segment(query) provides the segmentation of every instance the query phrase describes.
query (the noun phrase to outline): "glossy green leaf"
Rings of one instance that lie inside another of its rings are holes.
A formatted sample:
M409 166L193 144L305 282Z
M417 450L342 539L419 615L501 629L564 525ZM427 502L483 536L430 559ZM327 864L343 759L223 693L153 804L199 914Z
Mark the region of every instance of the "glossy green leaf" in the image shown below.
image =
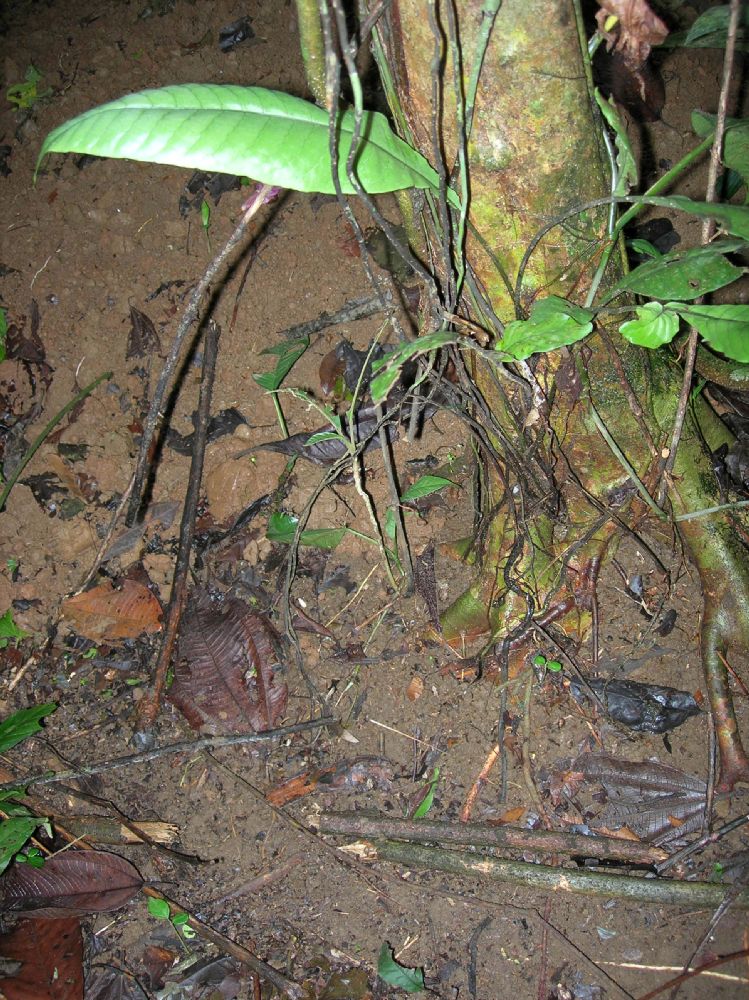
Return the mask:
M299 537L300 544L325 549L335 549L348 530L346 525L338 528L322 529L304 529ZM266 536L270 541L285 544L291 544L295 536L298 518L278 511L270 516Z
M4 752L43 729L39 721L56 710L58 704L52 703L46 703L20 710L13 714L0 725L0 753Z
M691 300L732 283L744 273L742 268L736 267L725 257L725 253L740 249L745 245L743 241L727 240L687 250L680 249L641 264L618 282L610 291L608 299L625 290L652 298L672 300Z
M393 949L384 941L379 955L377 971L380 978L389 985L403 990L408 993L422 992L425 988L423 969L418 968L410 968L400 965L395 959Z
M169 904L165 899L153 897L149 897L147 901L147 907L149 914L161 920L169 920L171 912L171 908Z
M626 240L627 247L639 255L656 259L663 255L653 244L646 240L641 239Z
M440 476L425 475L421 477L408 488L401 497L401 501L406 502L416 500L434 493L448 486L456 485L450 480Z
M44 140L37 166L49 152L72 152L166 164L246 176L264 183L307 192L336 193L332 178L327 112L315 105L288 94L262 88L209 84L184 84L134 93L90 110L56 128ZM413 187L438 190L438 175L423 157L394 134L382 113L364 112L355 170L362 188L371 194ZM345 170L355 126L355 114L349 110L339 117L339 178L343 192L355 193ZM447 194L454 207L459 207L458 197L451 191Z
M680 33L682 37L677 43L687 47L717 47L721 48L726 45L730 11L729 5L720 5L707 10L698 17L686 33ZM739 47L745 47L747 43L747 29L749 29L749 12L744 5L739 15L739 36L737 40Z
M272 372L260 374L253 374L253 378L260 386L268 391L277 391L284 379L296 362L304 353L309 345L309 338L303 337L266 348L260 353L275 355L279 358L275 368Z
M594 93L597 104L609 126L613 130L616 140L616 150L617 182L612 193L617 196L626 195L632 189L638 186L638 173L636 161L628 134L612 97L606 100L596 87Z
M575 305L557 296L549 296L537 301L533 306L528 320L511 322L505 326L503 337L496 347L498 351L509 355L516 360L524 360L536 353L544 353L577 342L588 335L593 327L591 311Z
M38 827L46 822L45 818L30 816L12 818L0 822L0 873L4 872L16 854L24 845Z
M725 166L740 176L743 183L747 188L747 195L745 200L749 201L749 119L735 119L729 118L726 122L726 129L723 142L722 161ZM704 138L715 131L717 116L700 111L693 111L691 118L692 128L698 136Z
M402 365L409 359L456 342L456 335L445 330L438 330L403 345L373 362L371 371L379 373L371 379L370 392L373 401L378 402L386 398L392 387L398 379Z
M749 305L702 305L686 307L679 303L670 303L669 306L678 311L685 321L696 329L712 349L721 353L730 359L744 363L749 362Z
M749 209L745 206L720 203L712 203L698 202L684 196L673 195L664 197L648 196L642 198L642 203L655 206L672 209L701 217L709 217L715 219L721 229L727 233L749 241Z
M638 319L623 323L620 327L620 332L625 339L634 344L649 348L656 348L671 341L678 331L679 327L679 318L671 308L657 302L651 302L635 309Z

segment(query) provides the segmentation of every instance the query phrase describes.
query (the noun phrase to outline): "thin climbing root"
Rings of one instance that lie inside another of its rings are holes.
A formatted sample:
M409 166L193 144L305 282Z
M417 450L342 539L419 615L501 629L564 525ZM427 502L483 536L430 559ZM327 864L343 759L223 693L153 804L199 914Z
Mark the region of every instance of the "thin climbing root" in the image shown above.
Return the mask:
M729 688L728 675L722 654L726 651L729 638L727 634L728 617L722 608L715 608L712 601L706 600L701 639L702 657L711 711L714 719L720 760L720 771L717 786L718 791L731 791L738 782L749 782L749 760L743 747Z

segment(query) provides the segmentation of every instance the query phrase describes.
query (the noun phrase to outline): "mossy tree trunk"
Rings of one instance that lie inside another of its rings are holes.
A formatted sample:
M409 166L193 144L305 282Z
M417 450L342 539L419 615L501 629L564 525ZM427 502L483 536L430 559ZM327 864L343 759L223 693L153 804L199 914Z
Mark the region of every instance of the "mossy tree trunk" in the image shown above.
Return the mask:
M517 281L526 248L549 221L609 193L609 179L593 102L584 40L573 0L405 0L391 0L375 24L374 50L397 125L434 165L441 159L448 173L457 162L463 128L455 92L470 105L478 66L482 62L467 148L471 224L464 248L474 278L501 324L522 316L536 300L554 293L582 305L607 238L607 210L596 208L565 219L541 240ZM503 460L487 467L485 506L495 514L483 545L481 569L474 585L443 616L448 638L492 632L498 637L526 634L533 621L562 628L577 638L589 623L600 562L625 530L643 531L648 513L611 442L654 494L673 422L682 375L665 352L643 352L626 343L613 328L600 327L577 347L534 357L532 364L506 373L472 354L472 376L491 416L487 430ZM681 535L699 571L704 593L702 648L712 709L718 725L723 788L749 778L749 764L738 739L721 654L749 650L749 560L732 521L721 514L681 522ZM677 515L720 503L709 455L693 425L687 422L669 488L667 510ZM486 329L486 311L475 294L450 301L450 282L444 268L440 276L443 305ZM700 432L711 449L731 438L706 407L699 406ZM438 238L433 238L431 260L444 260Z

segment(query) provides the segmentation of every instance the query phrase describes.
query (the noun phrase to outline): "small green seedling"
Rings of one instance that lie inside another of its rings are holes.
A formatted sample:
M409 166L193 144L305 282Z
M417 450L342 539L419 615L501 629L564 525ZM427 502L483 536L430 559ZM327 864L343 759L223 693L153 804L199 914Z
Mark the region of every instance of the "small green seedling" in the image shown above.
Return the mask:
M562 671L563 667L561 662L557 660L549 660L542 654L538 654L533 657L532 661L533 667L541 668L552 673L558 673Z
M24 110L31 108L38 100L48 97L53 93L50 87L43 91L38 87L43 75L30 63L25 74L24 82L11 85L6 92L6 97L9 102L16 105L17 109Z
M204 199L201 204L201 221L207 240L209 252L211 251L211 245L209 232L211 216L211 209L209 203Z
M25 864L35 869L39 869L43 867L46 859L42 851L37 847L32 845L27 847L23 852L16 854L14 859L17 864Z
M180 938L186 940L192 940L197 936L195 931L189 925L190 915L183 911L179 911L172 916L170 904L165 899L157 897L149 897L147 904L148 912L157 919L169 922L174 928Z
M432 807L435 793L440 773L439 767L435 766L433 770L432 775L426 787L425 792L419 805L412 816L414 820L424 817Z

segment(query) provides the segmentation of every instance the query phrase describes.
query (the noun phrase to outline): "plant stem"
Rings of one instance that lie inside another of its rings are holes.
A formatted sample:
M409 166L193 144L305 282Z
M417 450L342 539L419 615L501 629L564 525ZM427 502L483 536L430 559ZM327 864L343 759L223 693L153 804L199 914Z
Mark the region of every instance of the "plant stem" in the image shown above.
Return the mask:
M102 381L111 379L113 374L111 371L102 374L70 400L45 426L34 442L28 448L13 473L8 480L0 496L0 513L3 509L11 491L22 473L38 449L58 423L79 403L89 395Z
M212 260L192 293L177 330L171 349L162 369L145 422L134 477L134 483L125 523L131 526L135 520L143 501L143 489L149 463L151 446L168 385L177 367L185 337L197 317L200 303L211 282L231 252L241 240L250 221L273 190L269 184L258 187L242 215L240 221L224 246Z

